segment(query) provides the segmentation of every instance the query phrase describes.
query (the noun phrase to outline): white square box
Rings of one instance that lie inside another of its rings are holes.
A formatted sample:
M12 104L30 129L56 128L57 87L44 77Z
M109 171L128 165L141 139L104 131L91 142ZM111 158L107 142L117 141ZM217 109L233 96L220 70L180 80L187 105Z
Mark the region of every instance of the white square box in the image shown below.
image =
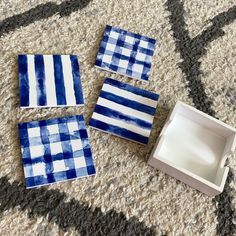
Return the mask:
M152 166L164 172L210 196L214 196L221 193L223 190L229 169L228 167L224 166L227 158L235 151L236 145L236 129L192 107L181 102L177 102L174 108L170 114L163 128L149 159L148 163Z

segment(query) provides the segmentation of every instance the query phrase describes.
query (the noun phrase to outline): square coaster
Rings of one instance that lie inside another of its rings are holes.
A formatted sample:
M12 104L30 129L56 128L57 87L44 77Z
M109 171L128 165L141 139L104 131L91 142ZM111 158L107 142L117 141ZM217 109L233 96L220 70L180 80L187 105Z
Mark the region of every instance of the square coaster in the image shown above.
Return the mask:
M55 118L51 119L18 124L22 155L23 164L26 184L26 188L31 188L39 186L72 179L93 175L96 173L95 169L84 119L82 115L78 115L74 116L70 116L61 118Z
M83 97L78 58L74 55L43 55L39 54L35 55L27 55L23 54L18 56L19 76L20 100L20 107L23 108L48 107L67 106L79 106L84 105L84 101Z
M155 39L150 38L124 30L107 25L105 30L98 54L96 60L95 64L96 66L106 70L115 72L126 76L144 81L147 81L149 77L156 41Z
M90 126L97 129L131 140L147 145L150 134L159 95L118 81L108 78L104 82L103 86L101 91L90 122Z

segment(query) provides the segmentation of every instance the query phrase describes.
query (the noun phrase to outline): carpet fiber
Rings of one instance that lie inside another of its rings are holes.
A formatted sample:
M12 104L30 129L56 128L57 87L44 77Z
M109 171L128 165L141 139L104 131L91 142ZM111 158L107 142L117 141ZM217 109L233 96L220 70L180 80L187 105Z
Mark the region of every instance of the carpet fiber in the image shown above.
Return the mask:
M0 235L154 235L236 235L236 156L232 155L228 161L230 171L224 192L215 198L211 198L164 174L147 165L147 159L169 112L178 99L189 104L236 128L236 30L236 5L234 0L191 1L171 0L162 1L158 0L106 0L102 1L96 0L50 0L13 1L3 0L0 3L0 78L0 121ZM83 113L87 122L90 118L105 77L110 77L160 94L160 99L149 144L144 146L88 128L97 171L97 176L57 184L37 189L25 190L17 126L16 123ZM17 55L22 53L67 54L75 54L79 56L83 89L86 103L84 108L74 108L19 109L19 97ZM149 83L138 81L94 68L94 62L106 23L121 28L157 39L157 47L155 51Z

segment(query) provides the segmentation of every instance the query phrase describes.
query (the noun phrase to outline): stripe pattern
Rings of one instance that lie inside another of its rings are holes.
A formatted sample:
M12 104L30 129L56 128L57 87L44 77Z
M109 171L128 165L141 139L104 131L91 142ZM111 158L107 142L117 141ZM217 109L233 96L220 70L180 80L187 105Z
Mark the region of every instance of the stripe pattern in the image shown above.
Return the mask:
M55 118L51 119L18 124L24 171L26 182L26 188L32 188L38 186L45 185L61 181L78 178L95 174L95 169L83 115L77 115L75 116L71 116L60 118Z
M27 55L23 54L18 56L19 72L20 101L20 107L23 108L46 107L67 106L80 106L84 104L84 102L80 77L79 65L77 56L73 55L43 55L39 54L35 55Z
M125 75L132 78L139 79L143 81L147 81L149 77L156 41L155 39L150 38L124 30L107 25L105 29L103 37L98 54L96 60L95 65L103 69L115 72L119 74Z
M134 141L147 145L150 134L159 95L121 82L109 78L105 79L105 80L101 91L94 111L92 117L90 121L90 126L103 131Z

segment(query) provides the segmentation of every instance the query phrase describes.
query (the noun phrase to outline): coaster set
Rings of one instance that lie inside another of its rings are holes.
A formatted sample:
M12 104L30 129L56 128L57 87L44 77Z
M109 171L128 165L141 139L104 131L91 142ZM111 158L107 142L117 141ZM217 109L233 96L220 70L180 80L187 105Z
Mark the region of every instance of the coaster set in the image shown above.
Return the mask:
M236 130L229 126L179 101L164 126L151 155L148 162L151 166L155 167L197 189L211 196L215 196L223 191L228 172L228 167L224 167L225 161L230 154L235 151L236 141ZM96 172L83 115L77 115L18 124L26 188L31 188L58 182L94 175ZM18 55L19 70L20 108L32 108L78 106L84 105L78 58L74 55L44 55L39 54L35 55ZM90 127L142 144L147 144L151 131L158 100L160 95L110 78L106 78L103 85L93 113L89 123ZM150 74L152 59L155 48L156 40L107 25L104 33L95 63L96 67L143 81L148 81Z

